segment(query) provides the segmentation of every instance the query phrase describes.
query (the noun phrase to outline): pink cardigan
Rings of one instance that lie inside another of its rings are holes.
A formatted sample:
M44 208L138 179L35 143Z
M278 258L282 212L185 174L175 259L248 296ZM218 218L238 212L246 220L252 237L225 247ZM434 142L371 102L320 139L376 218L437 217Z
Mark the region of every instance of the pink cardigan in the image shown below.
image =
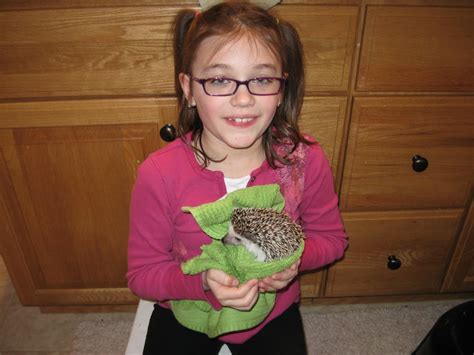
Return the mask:
M128 270L127 275L129 288L140 298L156 301L169 308L167 300L187 299L208 301L216 310L221 306L211 292L202 290L201 275L188 276L182 273L180 263L200 254L201 245L210 243L211 239L198 227L191 214L180 211L182 206L195 206L218 200L227 193L222 172L203 169L197 162L191 149L179 139L165 147L150 155L139 168L131 199L130 216L130 229L128 249ZM315 269L333 262L341 257L347 245L347 240L341 220L330 167L319 144L309 146L301 144L292 155L296 164L273 170L266 161L252 173L248 186L278 183L285 198L285 211L302 225L306 236L305 247L301 260L300 271ZM223 342L242 343L258 332L264 325L282 313L293 303L299 301L299 284L297 279L285 289L278 292L275 307L263 323L249 330L226 334L220 337Z

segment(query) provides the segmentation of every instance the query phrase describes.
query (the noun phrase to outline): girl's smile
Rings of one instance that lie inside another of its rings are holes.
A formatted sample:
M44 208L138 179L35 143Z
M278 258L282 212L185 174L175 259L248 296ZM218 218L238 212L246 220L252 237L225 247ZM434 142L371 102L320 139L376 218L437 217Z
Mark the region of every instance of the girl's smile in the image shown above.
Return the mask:
M255 123L256 116L246 115L240 115L235 117L231 116L227 118L227 119L231 125L239 127L247 127Z

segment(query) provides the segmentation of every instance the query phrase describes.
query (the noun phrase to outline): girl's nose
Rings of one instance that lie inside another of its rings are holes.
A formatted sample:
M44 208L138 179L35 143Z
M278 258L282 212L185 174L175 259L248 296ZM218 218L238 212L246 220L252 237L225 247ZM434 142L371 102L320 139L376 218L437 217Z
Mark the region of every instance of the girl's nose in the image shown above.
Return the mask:
M246 106L253 105L255 101L255 97L249 92L247 87L244 85L240 85L237 90L237 91L231 98L231 103L232 105L241 106Z

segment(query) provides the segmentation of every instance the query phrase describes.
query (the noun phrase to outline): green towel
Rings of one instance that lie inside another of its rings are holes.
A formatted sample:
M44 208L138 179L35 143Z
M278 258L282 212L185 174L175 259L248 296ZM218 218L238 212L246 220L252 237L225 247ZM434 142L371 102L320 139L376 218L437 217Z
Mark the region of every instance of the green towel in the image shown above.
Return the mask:
M182 269L185 274L196 274L211 268L219 269L237 278L241 284L253 278L262 278L286 269L300 258L304 248L303 242L294 254L284 259L268 262L258 262L243 246L224 245L221 240L227 233L232 210L237 207L273 208L279 212L283 211L284 199L280 192L279 186L274 184L246 188L230 193L223 199L196 207L183 207L183 211L190 212L205 233L215 240L212 243L201 247L202 254L182 264ZM253 327L261 323L273 308L276 296L275 292L266 292L261 294L251 311L241 311L228 307L223 307L216 312L207 302L196 300L175 300L171 302L173 312L177 320L183 325L196 331L204 333L211 337L215 337L229 332L245 330Z

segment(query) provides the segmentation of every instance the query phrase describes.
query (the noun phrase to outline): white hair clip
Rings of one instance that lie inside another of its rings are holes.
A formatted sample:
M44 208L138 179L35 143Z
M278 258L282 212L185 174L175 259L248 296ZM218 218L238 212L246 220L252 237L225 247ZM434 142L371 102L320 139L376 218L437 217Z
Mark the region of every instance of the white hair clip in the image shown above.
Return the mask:
M268 9L276 5L282 1L280 0L257 0L253 1L249 1L260 7L264 9ZM219 3L224 2L221 0L199 0L200 8L201 6L202 11L204 11Z

